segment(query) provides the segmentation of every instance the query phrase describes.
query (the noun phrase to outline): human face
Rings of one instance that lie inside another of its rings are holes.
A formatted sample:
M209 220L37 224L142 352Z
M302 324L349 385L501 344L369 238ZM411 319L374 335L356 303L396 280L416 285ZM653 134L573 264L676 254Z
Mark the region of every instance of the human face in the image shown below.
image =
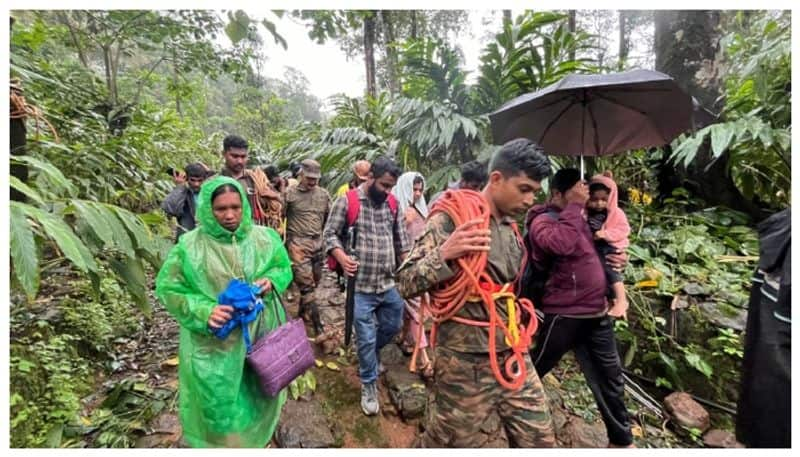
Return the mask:
M191 176L187 178L187 183L191 191L195 193L198 193L202 184L205 180L205 178L203 177L199 177Z
M414 183L413 186L412 199L412 203L415 203L419 201L422 196L424 188L423 183Z
M237 175L240 175L245 169L248 157L248 149L232 147L223 152L226 167Z
M384 173L381 177L375 178L370 175L370 178L367 182L368 194L374 203L383 203L391 190L395 185L397 181L397 178L388 173Z
M239 192L230 191L219 195L212 201L212 212L217 221L226 229L233 232L237 229L241 222L242 216L242 204Z
M525 213L533 204L535 200L535 193L541 190L541 183L530 178L526 174L522 173L509 177L504 177L502 173L498 171L492 171L489 176L489 180L488 189L489 195L498 211L501 215L516 216Z
M597 211L602 211L606 209L608 204L609 193L603 189L599 189L590 193L589 199L587 202L587 208Z
M302 181L301 181L305 188L310 189L308 190L312 189L317 186L318 182L319 182L319 178L311 178L313 177L302 176Z

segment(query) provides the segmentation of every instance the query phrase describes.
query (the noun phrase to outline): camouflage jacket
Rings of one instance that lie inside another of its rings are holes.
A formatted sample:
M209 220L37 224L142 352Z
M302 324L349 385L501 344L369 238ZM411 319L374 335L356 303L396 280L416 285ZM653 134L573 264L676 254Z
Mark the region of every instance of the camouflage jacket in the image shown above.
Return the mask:
M458 267L455 262L450 264L443 262L438 248L450 235L455 229L453 221L444 213L435 213L428 219L424 233L417 241L396 275L399 291L404 298L414 297L435 288L438 284L443 283L455 275ZM514 281L519 272L524 251L512 225L514 220L506 216L499 221L492 217L490 222L491 236L490 249L487 265L487 273L496 283L501 284ZM488 329L448 321L442 323L439 327L436 339L436 344L458 352L488 353ZM469 319L488 322L488 313L483 303L468 301L456 315ZM505 344L503 332L498 328L496 339L496 347L497 353L510 348ZM498 316L507 321L507 311L504 306L497 305Z

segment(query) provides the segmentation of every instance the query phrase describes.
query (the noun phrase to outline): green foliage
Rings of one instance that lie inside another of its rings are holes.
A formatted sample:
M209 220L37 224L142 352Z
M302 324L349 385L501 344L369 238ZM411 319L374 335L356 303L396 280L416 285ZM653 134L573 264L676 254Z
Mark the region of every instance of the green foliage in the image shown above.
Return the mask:
M90 434L94 436L93 447L118 448L134 448L136 437L148 432L146 424L169 406L173 392L168 389L153 388L146 384L146 380L135 377L130 377L122 380L113 385L108 391L104 401L94 410L89 418L84 418L82 424L70 427L70 439L65 445L72 445L82 435Z
M724 121L704 128L687 137L681 137L673 142L672 162L686 166L693 162L703 144L709 141L714 161L728 153L728 172L745 197L754 201L760 201L773 208L783 208L790 203L791 173L790 161L791 149L790 83L791 77L790 12L753 12L749 19L739 12L733 24L733 30L722 38L721 44L728 66L725 82L725 94Z
M741 338L732 330L719 328L698 311L696 298L685 293L688 287L701 283L702 301L712 303L721 310L729 309L737 311L747 305L748 285L758 250L756 232L745 225L750 222L746 215L717 207L688 213L687 207L697 205L683 189L678 189L672 197L665 200L665 206L631 205L625 209L632 227L631 244L628 250L632 264L626 269L625 280L630 306L629 323L617 323L616 330L623 347L623 362L628 368L656 379L657 384L672 389L680 389L734 403L739 383L738 365L743 348ZM679 301L685 304L672 309Z
M292 399L295 400L307 393L312 393L316 391L317 383L316 377L314 375L313 371L309 370L307 372L301 375L290 383L289 388L289 392Z
M481 55L480 75L476 89L476 104L484 112L493 111L509 100L524 93L536 91L559 80L568 74L595 72L590 60L585 58L570 59L570 54L579 53L592 49L590 42L591 36L582 31L570 32L567 27L566 15L549 12L536 12L528 11L518 17L514 23L504 23L502 31L495 36L495 40L488 44Z
M447 103L459 112L463 113L468 110L469 92L466 82L467 73L461 69L462 59L456 50L449 47L441 40L432 39L410 40L400 47L400 64L402 83L402 92L405 97L427 100L436 100Z
M113 351L113 339L131 335L140 328L139 317L129 302L128 296L115 279L102 272L103 276L99 284L100 292L96 298L92 291L92 286L85 280L65 284L72 294L49 299L44 307L20 308L11 311L11 350L10 379L12 388L11 407L11 441L13 447L60 447L69 425L75 423L81 406L80 399L91 389L93 372L107 362L107 356Z
M60 434L64 424L73 421L80 406L79 400L88 387L89 364L78 356L74 343L78 338L68 334L54 334L48 323L40 320L35 323L35 329L31 335L15 338L11 344L10 371L10 382L13 389L10 400L11 418L11 447L57 447L60 442Z
M56 168L45 160L22 156L11 160L32 166L32 181L44 188L34 191L47 197L38 197L34 200L39 206L11 201L11 258L16 280L25 292L29 300L33 300L38 292L41 256L50 252L49 248L54 247L79 270L98 281L98 263L108 262L113 269L118 272L141 308L147 310L150 306L146 292L146 279L141 258L147 259L155 269L159 266L163 253L147 226L139 216L117 206L62 196L61 192L74 193L74 185ZM18 189L19 183L11 183ZM48 249L37 247L46 245Z

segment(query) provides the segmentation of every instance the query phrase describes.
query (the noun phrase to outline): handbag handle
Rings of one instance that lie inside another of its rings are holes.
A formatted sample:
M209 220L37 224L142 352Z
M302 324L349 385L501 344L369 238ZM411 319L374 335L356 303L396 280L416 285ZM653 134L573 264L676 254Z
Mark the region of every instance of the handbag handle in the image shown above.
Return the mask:
M288 321L287 314L288 312L282 300L273 285L273 287L271 290L273 297L274 295L273 306L274 310L279 326L284 324ZM278 306L277 308L278 303L279 303L284 312L284 322L281 322L280 316L278 310Z

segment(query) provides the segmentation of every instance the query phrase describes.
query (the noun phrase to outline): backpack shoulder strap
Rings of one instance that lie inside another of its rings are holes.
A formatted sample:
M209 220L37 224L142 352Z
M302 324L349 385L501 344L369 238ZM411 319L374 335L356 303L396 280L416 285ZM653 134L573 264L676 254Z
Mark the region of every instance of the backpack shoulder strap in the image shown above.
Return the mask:
M391 214L392 214L395 219L397 218L398 210L398 203L394 195L395 194L389 193L387 197L387 202L389 206Z
M360 202L357 189L352 189L346 192L347 204L347 211L346 222L347 226L351 226L355 225L357 219L360 211Z

